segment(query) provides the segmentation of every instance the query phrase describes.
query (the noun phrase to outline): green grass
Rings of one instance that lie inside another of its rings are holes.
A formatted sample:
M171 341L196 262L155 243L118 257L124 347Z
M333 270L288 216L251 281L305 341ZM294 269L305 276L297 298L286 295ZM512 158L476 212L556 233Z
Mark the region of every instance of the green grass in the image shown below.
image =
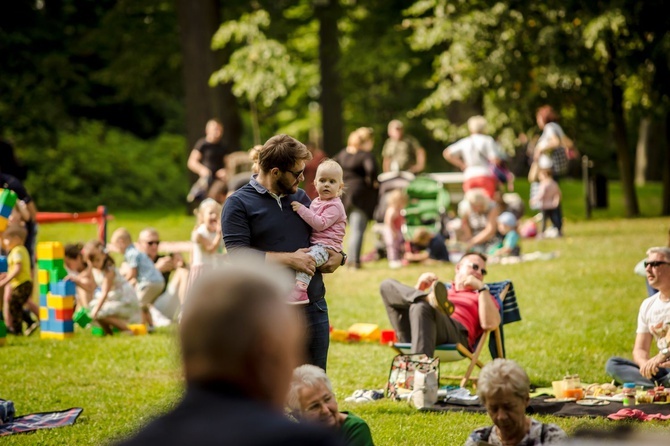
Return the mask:
M566 236L563 240L523 241L523 251L561 251L556 260L491 266L488 280L513 279L523 320L505 327L508 356L522 364L536 386L549 386L567 372L579 374L583 382L608 382L603 369L608 356L631 354L638 307L645 294L644 280L631 271L648 246L664 244L670 224L670 218L621 219L614 210L596 211L594 221L581 221L578 200L566 199ZM0 349L0 398L14 400L18 414L58 410L76 406L85 408L75 426L3 437L3 445L102 444L131 432L156 415L169 409L179 398L183 383L172 329L164 329L155 335L135 338L115 337L100 339L82 331L69 341L42 341L37 337L8 339L8 344ZM394 353L390 348L376 344L331 343L328 368L341 409L354 411L368 421L377 445L460 445L473 428L491 423L485 415L457 413L419 413L405 403L384 401L359 406L343 402L357 388L383 388ZM390 271L384 262L376 262L357 272L344 269L326 277L331 324L342 330L357 322L368 322L391 328L377 290L380 282L389 276L410 284L427 268L416 266ZM112 212L115 216L109 229L124 225L134 234L149 224L159 229L163 240L187 240L195 220L182 211ZM96 236L94 225L41 225L40 240L84 241ZM543 421L555 422L569 432L581 427L612 427L613 422L602 419L539 417ZM653 215L660 204L660 189L653 186L640 195L644 214ZM443 374L464 373L466 361L440 366ZM453 266L432 268L444 279L453 278ZM663 423L638 424L645 429L660 429ZM579 184L564 184L565 190L577 193ZM612 207L617 199L615 184L610 196Z

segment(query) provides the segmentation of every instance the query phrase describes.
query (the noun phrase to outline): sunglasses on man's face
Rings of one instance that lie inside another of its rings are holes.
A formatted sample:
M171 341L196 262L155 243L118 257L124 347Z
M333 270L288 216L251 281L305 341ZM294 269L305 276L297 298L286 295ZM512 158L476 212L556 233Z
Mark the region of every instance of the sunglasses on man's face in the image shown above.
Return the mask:
M656 268L662 265L665 265L670 264L669 262L661 261L649 261L651 262L644 261L643 263L645 268L647 267Z
M156 246L160 244L160 241L158 240L153 240L151 241L146 241L145 243L150 246L156 245Z
M479 265L474 263L470 263L469 265L474 271L478 271L480 270L480 266ZM487 275L487 271L485 268L481 268L481 272L482 276L486 276Z
M303 170L296 172L295 172L291 170L286 170L286 172L288 172L292 174L295 178L297 181L304 173L304 168Z

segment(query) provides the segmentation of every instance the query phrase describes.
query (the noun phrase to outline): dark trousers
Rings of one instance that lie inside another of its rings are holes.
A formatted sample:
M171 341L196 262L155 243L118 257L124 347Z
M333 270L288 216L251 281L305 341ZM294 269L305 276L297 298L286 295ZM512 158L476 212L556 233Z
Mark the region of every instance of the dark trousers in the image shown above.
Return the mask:
M326 370L328 350L329 348L329 325L328 308L325 298L323 298L304 306L304 313L307 326L308 337L307 344L308 362L321 368Z
M23 307L31 296L33 288L32 281L28 281L19 285L11 291L11 295L9 305L9 311L11 315L12 323L12 331L16 334L21 334L23 331Z
M380 292L390 321L398 337L399 342L412 342L412 353L423 353L432 358L436 345L446 343L461 343L468 348L468 332L461 324L440 312L436 311L426 300L427 291L421 291L392 279L385 279L380 286Z
M548 219L552 224L558 231L560 235L562 232L562 214L560 206L554 209L550 209L542 210L542 232L544 232L546 228L547 223Z
M631 360L619 357L610 357L606 364L606 373L614 378L619 383L633 382L637 386L642 386L646 388L652 388L658 385L670 385L670 369L663 368L659 368L658 372L652 378L652 380L646 378L641 375L639 366Z

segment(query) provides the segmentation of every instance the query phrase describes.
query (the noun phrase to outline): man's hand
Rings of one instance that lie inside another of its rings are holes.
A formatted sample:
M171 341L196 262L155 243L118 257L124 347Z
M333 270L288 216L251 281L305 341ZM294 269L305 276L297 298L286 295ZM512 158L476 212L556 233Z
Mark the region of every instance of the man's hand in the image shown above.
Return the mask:
M658 372L660 364L665 358L660 353L650 359L640 367L640 371L641 375L648 379L652 379L653 376Z
M175 269L175 266L172 258L167 256L163 257L161 257L155 262L155 266L157 270L163 273L169 272Z
M318 268L320 272L325 273L331 273L338 269L341 264L343 257L339 252L330 249L326 249L329 255L328 261Z
M482 288L484 284L483 282L472 275L467 275L463 282L465 289L476 290L478 290Z
M293 269L297 271L303 272L310 275L310 276L314 275L316 268L316 262L314 258L308 254L310 248L302 248L292 253L288 253L289 255L287 259L287 265Z
M427 272L420 275L415 286L416 289L423 291L429 288L438 280L438 276L432 272Z
M291 204L292 209L297 212L303 205L302 203L295 201L294 200Z
M222 169L218 169L215 173L215 177L220 180L225 182L227 179L227 172L225 168L220 168Z

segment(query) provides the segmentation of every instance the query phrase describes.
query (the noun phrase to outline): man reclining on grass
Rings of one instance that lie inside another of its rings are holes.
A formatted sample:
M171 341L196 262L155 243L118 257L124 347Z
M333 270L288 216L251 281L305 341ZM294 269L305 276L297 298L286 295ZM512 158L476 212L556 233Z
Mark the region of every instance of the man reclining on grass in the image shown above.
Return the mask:
M470 253L463 256L455 267L455 274L451 288L447 289L434 272L422 273L414 287L407 286L393 279L385 279L380 286L381 295L391 323L401 342L412 342L412 353L423 353L432 357L436 345L444 343L460 343L466 346L472 351L477 340L485 330L492 330L498 327L500 323L499 305L483 281L486 274L486 256L478 253Z

